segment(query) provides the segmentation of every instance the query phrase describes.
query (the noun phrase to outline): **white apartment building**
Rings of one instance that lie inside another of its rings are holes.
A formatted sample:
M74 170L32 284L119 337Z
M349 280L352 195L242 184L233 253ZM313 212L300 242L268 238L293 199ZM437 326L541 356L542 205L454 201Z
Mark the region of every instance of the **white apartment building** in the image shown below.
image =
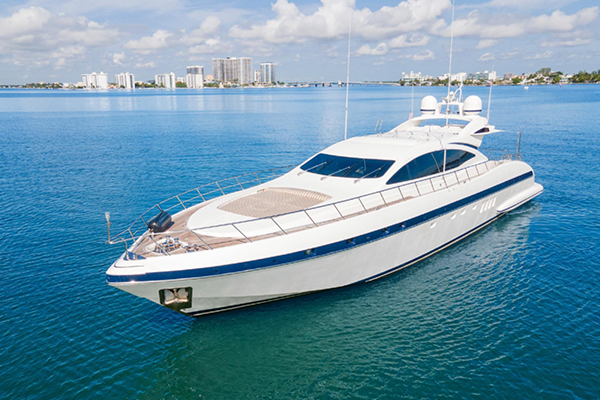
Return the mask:
M212 65L214 80L216 82L231 83L248 84L252 82L252 59L247 57L235 58L237 57L229 57L225 58L212 58Z
M462 73L452 74L451 77L451 81L454 82L454 81L461 82L461 83L467 80L467 73L465 72L460 72Z
M260 82L260 70L254 70L254 82Z
M270 84L274 82L275 82L275 64L271 62L264 62L260 64L260 82L266 84Z
M185 81L188 88L204 88L204 66L188 66L186 69L186 77Z
M249 84L253 82L252 67L252 59L247 57L241 57L239 63L239 84Z
M108 89L108 78L106 73L101 72L99 73L94 72L90 74L82 74L82 82L85 87L89 89Z
M489 80L494 81L497 79L497 72L495 71L491 71L485 70L483 73L481 72L472 73L468 74L468 79L471 80L478 80L485 81Z
M212 61L212 72L213 78L215 82L223 82L224 59L220 58L213 58Z
M155 83L157 87L171 88L175 88L176 86L176 78L175 74L171 72L172 73L167 73L163 74L155 75Z
M120 73L115 76L115 81L117 85L117 87L121 88L130 89L134 89L135 87L135 79L134 74L131 74L127 72L123 73Z
M413 81L422 81L422 79L421 72L415 73L413 71L409 71L411 72L409 73L402 72L402 81L406 82L404 83L409 83Z

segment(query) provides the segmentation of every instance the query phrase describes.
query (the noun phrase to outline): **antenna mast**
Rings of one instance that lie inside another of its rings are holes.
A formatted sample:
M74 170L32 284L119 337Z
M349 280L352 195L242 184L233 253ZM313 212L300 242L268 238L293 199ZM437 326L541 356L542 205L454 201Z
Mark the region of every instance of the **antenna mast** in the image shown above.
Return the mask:
M409 118L410 119L412 119L414 114L414 79L415 78L411 77L411 112Z
M352 9L350 12L349 24L348 39L348 47L347 66L347 70L346 91L345 114L345 127L344 140L348 139L347 138L348 118L348 106L349 86L349 82L350 60L350 55L351 33L352 13Z
M490 88L488 102L487 119L489 124L490 113L491 103L492 88L493 84L493 80L491 78L490 80ZM494 71L494 65L492 68L492 74Z
M455 0L453 0L452 4L452 8L451 29L451 38L450 47L449 64L448 85L448 102L449 100L450 91L451 85L451 74L452 66L453 44L453 32L454 28L453 24L455 16L455 7L454 9Z
M455 10L454 5L456 0L452 0L452 5L451 30L451 38L450 47L449 62L448 85L447 95L446 100L447 105L446 112L446 127L449 123L450 103L450 99L451 77L452 64L453 46L453 37Z

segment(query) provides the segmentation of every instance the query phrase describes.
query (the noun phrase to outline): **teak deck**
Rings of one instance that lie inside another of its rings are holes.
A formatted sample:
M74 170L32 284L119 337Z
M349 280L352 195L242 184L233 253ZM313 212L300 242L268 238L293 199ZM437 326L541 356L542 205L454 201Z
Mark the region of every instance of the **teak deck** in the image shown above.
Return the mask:
M222 248L244 243L253 242L293 233L325 225L364 214L386 207L385 205L369 208L352 214L322 222L309 224L282 231L262 235L252 236L246 236L245 238L223 237L218 237L198 234L186 226L187 222L192 215L201 208L208 204L206 202L201 204L187 209L174 215L172 224L167 231L159 233L151 233L147 232L142 236L140 240L130 251L134 254L145 258L152 257L181 254L188 252L202 251ZM164 245L168 236L174 241L185 242L185 246L182 245L178 248L170 247ZM392 202L388 202L386 206L389 206L409 200L412 196Z

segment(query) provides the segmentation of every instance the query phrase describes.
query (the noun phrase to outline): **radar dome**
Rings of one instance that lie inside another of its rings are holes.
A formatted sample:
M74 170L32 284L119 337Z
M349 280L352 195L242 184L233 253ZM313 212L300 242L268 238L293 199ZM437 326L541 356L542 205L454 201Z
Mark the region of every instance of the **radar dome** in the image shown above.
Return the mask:
M464 102L463 111L465 115L475 115L479 114L482 110L482 101L480 97L474 95L470 95L472 96L467 97Z
M428 96L427 96L422 99L420 109L423 114L434 114L436 110L437 105L437 101L435 97L430 95Z

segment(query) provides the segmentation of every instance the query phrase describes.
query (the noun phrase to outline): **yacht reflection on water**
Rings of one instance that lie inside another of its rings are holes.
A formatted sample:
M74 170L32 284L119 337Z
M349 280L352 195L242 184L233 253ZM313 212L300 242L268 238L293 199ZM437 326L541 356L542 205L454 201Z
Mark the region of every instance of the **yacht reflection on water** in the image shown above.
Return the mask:
M507 153L494 161L478 150L485 136L498 131L480 114L482 105L480 97L470 96L463 103L460 89L439 102L431 95L421 101L421 116L412 118L388 132L345 140L331 146L299 166L241 176L190 190L152 207L122 233L108 239L112 243L125 243L127 250L107 271L107 282L113 286L190 316L214 313L377 279L413 264L445 248L482 228L540 194L544 188L535 182L532 167Z

